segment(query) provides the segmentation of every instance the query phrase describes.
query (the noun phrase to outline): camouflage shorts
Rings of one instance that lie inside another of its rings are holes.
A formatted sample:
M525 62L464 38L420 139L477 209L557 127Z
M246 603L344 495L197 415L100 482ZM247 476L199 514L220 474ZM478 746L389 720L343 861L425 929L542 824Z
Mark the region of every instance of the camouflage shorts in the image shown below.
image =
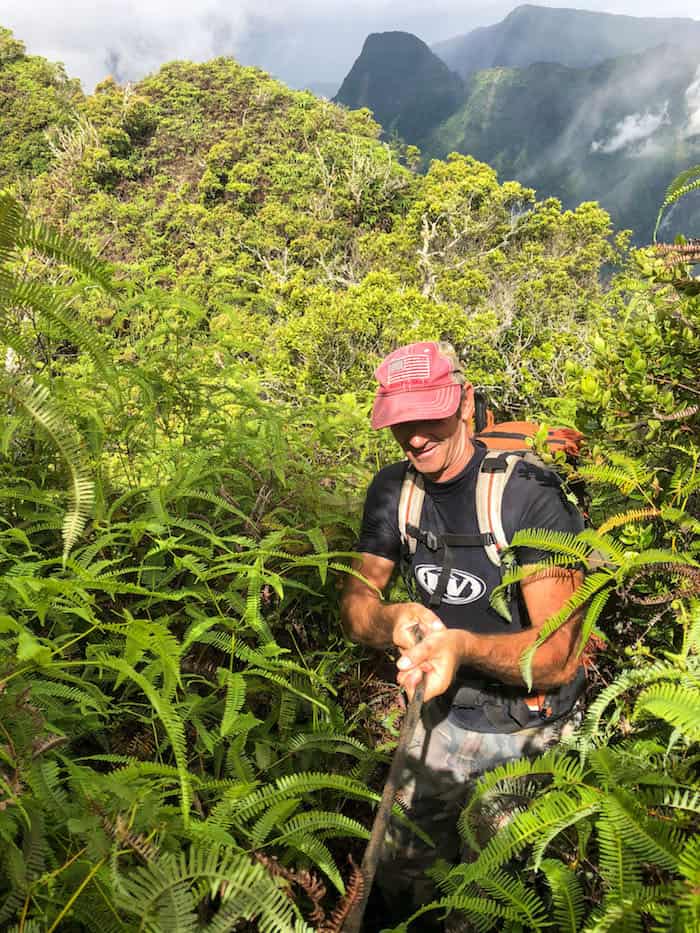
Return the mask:
M409 758L398 797L410 818L434 840L435 847L430 847L403 824L393 820L388 831L377 876L377 882L393 917L404 920L414 908L435 898L434 886L424 872L438 857L456 864L462 858L470 858L459 835L457 824L461 811L468 801L474 784L482 773L509 761L524 757L534 758L572 732L581 723L582 713L576 708L569 716L552 724L508 734L482 733L461 728L447 718L438 703L428 703L409 748ZM476 831L482 845L499 827L495 817L485 810L478 813ZM504 813L502 806L496 818L502 821Z

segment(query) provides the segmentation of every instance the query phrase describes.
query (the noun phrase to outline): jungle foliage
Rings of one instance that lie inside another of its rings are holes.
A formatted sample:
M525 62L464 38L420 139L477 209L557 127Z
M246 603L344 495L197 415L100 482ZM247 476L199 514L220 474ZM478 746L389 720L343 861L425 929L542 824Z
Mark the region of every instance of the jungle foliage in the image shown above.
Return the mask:
M0 925L9 930L339 930L358 883L348 854L360 855L400 715L399 696L367 654L343 642L338 624L337 587L350 556L366 483L379 463L396 454L367 424L372 369L382 355L404 340L451 338L501 411L579 425L590 442L580 470L593 492L594 533L539 542L559 565L604 556L588 580L585 630L604 645L591 665L591 704L580 734L535 762L520 762L482 778L460 824L474 861L433 868L445 897L423 910L466 910L479 930L687 930L700 918L697 775L700 581L698 562L700 305L691 244L631 253L595 203L568 211L460 155L415 175L415 152L384 146L370 118L286 89L258 71L222 58L205 65L175 62L131 89L107 81L83 102L31 182L29 214L7 193L0 198L0 340L3 348L0 498ZM475 839L472 816L478 806L498 808L516 795L523 800L514 818L491 842Z

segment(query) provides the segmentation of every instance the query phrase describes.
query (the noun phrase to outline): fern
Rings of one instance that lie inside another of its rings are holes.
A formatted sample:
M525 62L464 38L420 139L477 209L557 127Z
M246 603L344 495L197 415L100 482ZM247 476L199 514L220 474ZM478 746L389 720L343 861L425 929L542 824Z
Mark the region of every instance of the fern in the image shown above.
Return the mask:
M220 669L220 681L226 684L226 695L225 706L219 730L222 737L226 737L231 731L245 700L246 684L245 678L241 675Z
M12 400L23 409L52 440L69 471L71 479L70 492L70 507L64 519L62 531L64 543L64 561L89 519L94 500L94 484L84 460L79 440L49 397L49 391L44 387L35 385L27 376L12 383L4 380L5 391Z
M598 533L603 535L614 529L627 524L640 522L646 519L658 517L662 514L660 509L653 508L648 508L644 509L633 509L617 515L614 515L607 519L598 527Z
M544 859L541 864L541 869L546 878L550 888L554 910L554 917L559 933L578 933L585 909L583 886L573 870L568 868L561 862L555 859Z
M664 199L658 212L655 225L652 236L652 241L656 243L657 234L662 220L663 215L667 209L689 193L700 188L700 165L696 165L691 167L680 173L675 177L666 190Z
M213 920L204 929L211 931L229 929L235 920L256 918L257 928L263 931L287 931L293 929L300 918L293 904L262 867L247 860L244 856L226 849L192 847L187 855L173 856L165 853L156 861L121 877L121 892L117 897L118 906L140 919L142 929L158 932L164 929L185 933L201 930L196 907L206 891L219 895L222 905Z
M700 696L698 692L698 686L686 687L680 684L660 683L647 689L639 697L635 706L633 717L635 720L645 716L654 716L664 720L681 732L687 742L700 742Z
M480 880L480 886L487 893L502 903L512 906L517 913L520 922L525 924L527 929L534 933L538 933L548 925L545 907L540 898L519 879L512 877L501 871L497 871Z
M680 890L681 910L681 920L687 923L686 929L690 930L700 928L700 837L696 835L687 842L679 856L678 866L683 878L682 886Z
M608 571L601 571L587 576L582 583L559 611L545 621L538 632L537 637L532 646L523 653L520 659L520 667L521 675L530 690L532 687L532 663L536 650L556 631L564 625L575 612L606 588L610 593L611 575ZM596 603L594 620L599 615L603 607ZM587 626L584 619L584 624L589 632L592 631L592 621ZM581 640L579 646L580 651L586 644Z
M191 778L187 766L187 754L183 722L167 699L161 696L144 675L138 672L123 659L101 656L98 660L100 666L106 667L131 680L144 692L154 711L161 721L168 735L175 760L180 785L182 814L185 825L189 823L190 808L192 796Z

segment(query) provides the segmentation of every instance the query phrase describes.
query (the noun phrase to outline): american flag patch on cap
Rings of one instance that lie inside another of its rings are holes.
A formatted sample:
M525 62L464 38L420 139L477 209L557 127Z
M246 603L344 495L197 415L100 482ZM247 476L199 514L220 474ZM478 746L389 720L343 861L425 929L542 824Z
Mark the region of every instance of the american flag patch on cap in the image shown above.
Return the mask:
M387 381L388 386L401 382L412 380L426 380L430 378L431 368L431 361L429 355L412 355L391 361L389 365Z

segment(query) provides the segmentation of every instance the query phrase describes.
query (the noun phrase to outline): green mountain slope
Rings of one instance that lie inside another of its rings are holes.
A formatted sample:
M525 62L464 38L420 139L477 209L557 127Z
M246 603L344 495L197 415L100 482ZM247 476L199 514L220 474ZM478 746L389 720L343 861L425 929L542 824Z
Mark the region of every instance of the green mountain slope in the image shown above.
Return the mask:
M350 113L307 92L294 92L257 69L244 67L222 57L203 65L176 61L127 91L108 79L86 101L82 114L91 132L91 142L78 150L68 138L53 171L37 183L35 202L46 218L96 243L107 257L130 264L135 279L169 287L186 279L192 292L225 302L248 302L259 290L259 274L266 269L282 287L291 268L318 267L324 257L342 249L352 230L389 222L385 218L401 203L412 177L375 141L380 129L366 112Z
M465 103L424 143L425 156L442 158L451 151L469 153L492 164L503 177L515 177L544 193L557 195L568 205L591 199L600 200L618 225L632 228L640 239L648 239L665 187L679 171L700 160L700 93L696 78L699 56L666 45L643 54L616 59L588 69L571 69L558 64L536 64L523 69L492 69L478 72L468 80ZM678 230L687 222L687 217L676 216Z
M643 18L572 9L560 9L526 4L515 8L503 21L436 44L432 49L449 67L464 76L471 72L496 66L523 67L539 62L555 62L572 67L587 67L611 58L641 51L665 43L684 46L690 50L700 48L700 21L676 18Z
M387 32L369 35L358 58L342 84L334 101L353 109L367 106L371 108L387 134L395 133L412 142L420 142L429 131L455 110L463 96L462 81L417 37L405 32Z
M9 30L0 28L0 188L37 174L47 167L51 159L50 145L45 131L68 123L75 118L76 107L83 97L79 82L66 76L62 66L50 63L41 57L27 55L24 44L15 38Z

